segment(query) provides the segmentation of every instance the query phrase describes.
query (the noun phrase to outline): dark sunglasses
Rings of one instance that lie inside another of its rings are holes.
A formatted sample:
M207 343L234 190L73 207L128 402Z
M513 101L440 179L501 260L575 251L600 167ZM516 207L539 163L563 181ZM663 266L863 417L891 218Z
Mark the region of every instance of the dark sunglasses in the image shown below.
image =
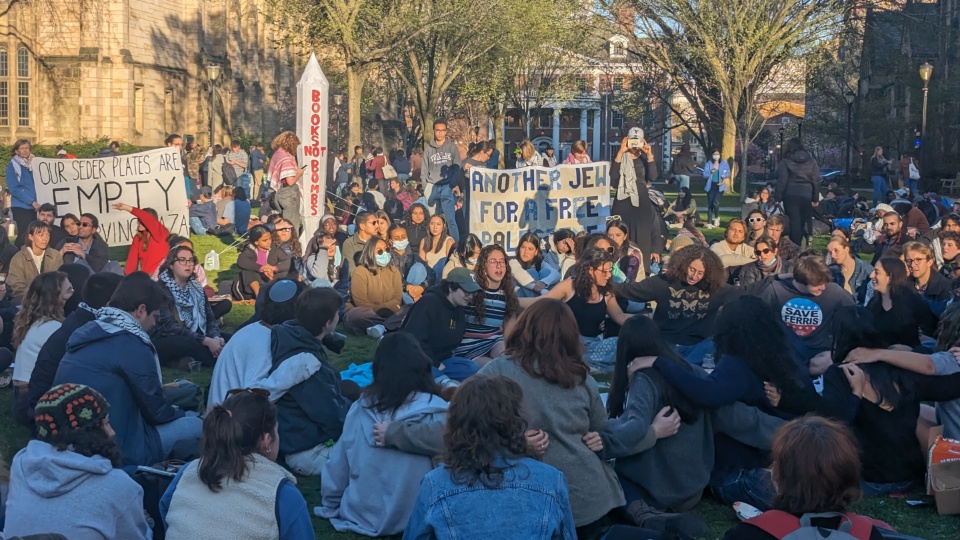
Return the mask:
M269 398L270 393L266 390L261 388L236 388L227 390L226 397L228 397L248 392L260 397Z
M93 224L91 223L87 223L81 222L77 225L80 227L86 228L89 227L93 227Z
M611 247L606 248L602 251L604 251L609 254L612 255L615 253L615 248L611 246Z
M771 253L773 250L769 248L765 248L761 249L755 249L754 252L756 256L765 255Z

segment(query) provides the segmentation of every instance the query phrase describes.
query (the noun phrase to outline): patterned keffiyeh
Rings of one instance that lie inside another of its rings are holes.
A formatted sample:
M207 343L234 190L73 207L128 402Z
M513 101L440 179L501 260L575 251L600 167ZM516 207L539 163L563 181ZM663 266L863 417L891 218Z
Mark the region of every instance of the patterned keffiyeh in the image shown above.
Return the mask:
M96 322L105 331L112 334L122 331L128 332L136 336L148 346L153 353L156 363L158 379L162 380L160 364L155 348L151 340L138 321L130 314L120 309L111 307L104 307L96 312Z
M160 282L164 284L173 297L179 317L187 328L202 335L206 335L206 294L192 273L185 288L181 288L169 271L162 271L159 276Z

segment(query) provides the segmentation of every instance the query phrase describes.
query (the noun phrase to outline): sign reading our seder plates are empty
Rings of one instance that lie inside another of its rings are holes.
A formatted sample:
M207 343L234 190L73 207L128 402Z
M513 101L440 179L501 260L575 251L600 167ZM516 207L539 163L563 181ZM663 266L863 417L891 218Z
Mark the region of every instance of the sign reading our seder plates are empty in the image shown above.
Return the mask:
M32 166L38 202L54 204L58 217L70 212L78 217L85 212L96 215L99 221L99 233L110 246L130 244L137 231L137 219L127 212L112 209L114 203L125 203L137 208L153 208L171 234L189 236L187 198L181 154L178 148L170 147L132 154L90 159L57 159L33 158Z

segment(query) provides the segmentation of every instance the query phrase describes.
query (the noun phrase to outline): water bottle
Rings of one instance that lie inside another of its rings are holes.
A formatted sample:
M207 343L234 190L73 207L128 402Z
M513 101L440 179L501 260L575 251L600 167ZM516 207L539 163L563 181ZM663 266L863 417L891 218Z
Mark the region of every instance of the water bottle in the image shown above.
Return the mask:
M712 371L716 367L714 359L714 354L710 353L704 355L703 359L702 368L708 372Z
M207 271L220 271L220 263L219 254L215 250L211 250L205 257L204 264L204 269Z

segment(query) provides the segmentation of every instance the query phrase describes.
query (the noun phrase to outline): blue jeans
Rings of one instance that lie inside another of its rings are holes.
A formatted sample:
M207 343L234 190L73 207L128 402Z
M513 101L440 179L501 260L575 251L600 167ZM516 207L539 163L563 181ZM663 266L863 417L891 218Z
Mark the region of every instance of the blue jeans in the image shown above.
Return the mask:
M888 186L885 176L872 176L873 190L873 205L875 208L878 202L886 202L885 197Z
M714 219L719 219L721 194L718 185L714 185L707 193L707 218L708 222Z
M237 187L242 187L246 195L250 198L250 187L252 179L251 174L247 173L241 173L238 178Z
M459 382L462 382L479 371L480 367L477 363L470 359L459 357L451 357L441 362L442 370L433 367L433 374L435 378L446 377Z
M418 262L412 265L406 275L406 283L409 284L419 286L425 282L428 275L427 270L424 264ZM404 304L410 304L414 303L413 297L404 292L402 296Z
M453 238L455 242L459 242L460 236L459 230L456 221L455 200L452 189L448 184L436 185L426 184L425 188L428 206L435 208L434 214L440 213L446 220L450 236Z
M738 501L747 503L762 511L770 510L776 494L776 489L773 483L771 471L767 469L744 469L737 471L732 471L711 479L710 484L711 491L724 505L730 505Z
M918 186L919 180L911 179L908 177L904 179L905 185L910 191L911 197L914 198L918 195Z
M199 235L204 235L208 232L202 221L199 217L189 217L190 228L194 234Z
M689 189L690 185L690 175L681 175L677 174L675 177L678 183L678 189L684 187Z
M864 497L874 497L907 492L913 487L913 481L906 481L890 483L878 483L861 481L861 488Z
M203 421L197 416L185 416L164 424L154 426L160 437L162 447L165 457L169 459L174 450L184 451L189 453L189 449L197 448L202 432L202 425Z
M702 366L704 355L713 353L715 346L711 337L699 343L691 345L685 345L675 344L674 348L688 363L695 365ZM715 361L720 359L715 358Z

